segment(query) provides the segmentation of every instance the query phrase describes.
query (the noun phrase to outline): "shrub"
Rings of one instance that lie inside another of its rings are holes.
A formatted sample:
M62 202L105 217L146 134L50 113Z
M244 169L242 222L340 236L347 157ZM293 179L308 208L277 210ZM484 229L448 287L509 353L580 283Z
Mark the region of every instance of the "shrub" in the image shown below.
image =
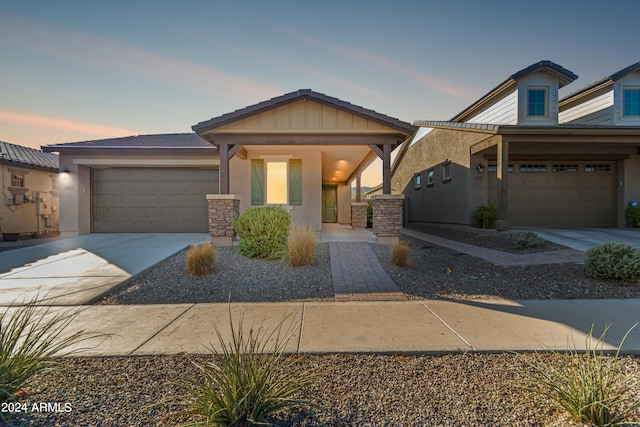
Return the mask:
M34 298L27 304L16 308L14 312L10 309L0 314L0 403L13 400L16 393L25 387L33 376L43 371L52 369L56 366L52 357L72 355L81 349L69 350L69 348L89 339L102 336L102 334L90 334L83 331L79 331L63 336L63 331L71 322L75 316L75 312L56 311L49 307L37 307L38 299ZM4 419L0 412L0 420Z
M372 228L373 226L373 207L372 200L370 199L368 200L367 211L367 223L366 227L368 228Z
M625 217L627 224L631 225L637 228L640 228L640 208L631 206L630 206L625 209Z
M248 209L238 218L232 218L232 225L240 238L239 251L246 256L273 259L281 258L286 247L290 224L291 222L290 217L286 210L280 207L268 206L263 207L256 207Z
M310 226L306 225L294 224L291 229L288 239L288 256L290 264L295 267L300 266L307 265L313 262L315 258L316 248L316 235L314 229Z
M203 243L205 244L193 245L188 251L186 257L186 268L189 273L194 276L203 276L209 273L214 267L216 255L216 251L212 243Z
M410 246L409 242L405 241L400 241L392 245L391 251L391 255L390 259L393 264L403 267L408 264L410 251Z
M586 260L585 262L587 275L597 278L623 280L633 282L640 281L640 249L635 249L628 245L615 243L607 243L588 250L586 254Z
M619 375L620 369L620 351L625 340L636 324L625 335L613 356L607 356L604 351L605 336L608 326L594 345L593 328L586 339L586 351L582 356L574 347L564 353L552 352L550 357L538 354L523 355L523 359L528 370L521 388L549 399L557 407L568 412L576 422L597 426L606 426L618 424L624 421L634 412L640 408L640 397L636 392L640 382L636 377Z
M538 234L532 231L525 232L515 233L513 237L517 248L520 249L531 249L536 248L541 245L543 241L538 235Z
M496 207L491 204L489 205L483 205L478 207L475 213L475 223L478 228L489 229L494 229L496 225L497 215Z
M216 331L221 350L210 349L218 356L218 361L201 364L194 363L202 374L202 378L194 378L187 381L188 394L182 397L179 402L188 408L186 412L194 416L198 420L192 425L241 426L267 424L268 416L282 409L302 406L307 403L296 398L300 390L311 385L318 374L314 372L301 370L298 357L284 355L285 347L293 335L293 329L283 332L282 327L286 318L275 328L269 332L260 327L256 330L253 325L245 336L242 315L236 330L229 312L232 337L230 342L225 341L216 327Z

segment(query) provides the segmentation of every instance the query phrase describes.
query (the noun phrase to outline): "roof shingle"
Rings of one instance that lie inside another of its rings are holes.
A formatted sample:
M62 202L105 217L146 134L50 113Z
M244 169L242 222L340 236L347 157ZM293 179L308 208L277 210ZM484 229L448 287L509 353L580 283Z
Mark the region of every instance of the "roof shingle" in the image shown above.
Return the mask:
M31 148L0 141L0 162L15 164L22 166L48 169L58 171L58 156L54 154L45 152Z

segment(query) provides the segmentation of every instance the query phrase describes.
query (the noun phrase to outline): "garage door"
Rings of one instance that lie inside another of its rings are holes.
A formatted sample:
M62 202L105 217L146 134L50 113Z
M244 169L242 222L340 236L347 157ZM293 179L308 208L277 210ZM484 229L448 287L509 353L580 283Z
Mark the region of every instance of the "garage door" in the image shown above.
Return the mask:
M581 227L600 227L615 226L615 162L522 161L510 164L508 197L509 201L509 223L515 226L558 226ZM495 172L490 178L490 194L497 195L497 182ZM491 171L495 170L495 165L491 165Z
M208 212L206 194L218 193L218 171L214 169L176 168L92 168L91 173L91 231L96 233L125 232L208 232Z

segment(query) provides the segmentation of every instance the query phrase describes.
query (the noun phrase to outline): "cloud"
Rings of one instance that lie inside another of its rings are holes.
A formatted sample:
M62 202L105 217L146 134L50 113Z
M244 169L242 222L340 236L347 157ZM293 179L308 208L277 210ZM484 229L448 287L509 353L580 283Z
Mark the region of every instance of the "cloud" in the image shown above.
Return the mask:
M383 57L374 55L365 51L347 47L324 41L310 36L289 27L279 26L282 30L290 33L307 42L339 53L351 58L355 58L387 69L397 74L410 78L422 87L444 93L455 97L465 101L471 101L475 99L471 92L462 85L450 79L435 77L425 73L411 69L405 65L400 65Z
M135 134L138 132L127 129L89 123L85 123L61 118L50 117L28 114L24 114L0 110L0 121L8 122L28 126L34 126L76 132L86 133L106 137L116 137Z

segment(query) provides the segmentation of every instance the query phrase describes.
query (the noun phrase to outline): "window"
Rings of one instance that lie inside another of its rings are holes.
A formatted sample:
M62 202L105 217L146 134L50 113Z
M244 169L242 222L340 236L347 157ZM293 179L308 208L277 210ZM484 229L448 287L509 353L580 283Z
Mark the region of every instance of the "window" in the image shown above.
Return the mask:
M288 161L279 160L275 161L260 159L251 159L251 205L254 206L277 204L292 205L302 205L302 167L300 159L292 159Z
M602 172L611 172L611 164L588 164L586 165L585 166L585 172L589 173Z
M552 172L556 173L561 172L579 172L579 169L577 164L554 164L552 167Z
M449 162L442 165L442 177L443 182L446 182L451 181L451 162Z
M546 106L547 90L544 88L532 88L528 90L528 98L527 107L528 105L527 115L530 117L546 117Z
M489 164L487 168L488 173L497 173L497 171L498 169L496 164ZM513 164L509 164L507 167L508 172L510 173L514 172L514 168Z
M545 173L546 171L546 165L542 164L521 164L520 167L519 172L522 173Z
M434 184L434 171L435 170L431 169L427 171L427 186L433 186Z
M416 174L414 175L415 183L415 189L417 190L421 188L421 176L420 174Z
M14 187L24 187L24 174L12 173L11 176L11 186Z
M623 115L626 117L632 116L640 117L640 88L635 88L631 89L624 89L624 93L623 98L624 98Z

